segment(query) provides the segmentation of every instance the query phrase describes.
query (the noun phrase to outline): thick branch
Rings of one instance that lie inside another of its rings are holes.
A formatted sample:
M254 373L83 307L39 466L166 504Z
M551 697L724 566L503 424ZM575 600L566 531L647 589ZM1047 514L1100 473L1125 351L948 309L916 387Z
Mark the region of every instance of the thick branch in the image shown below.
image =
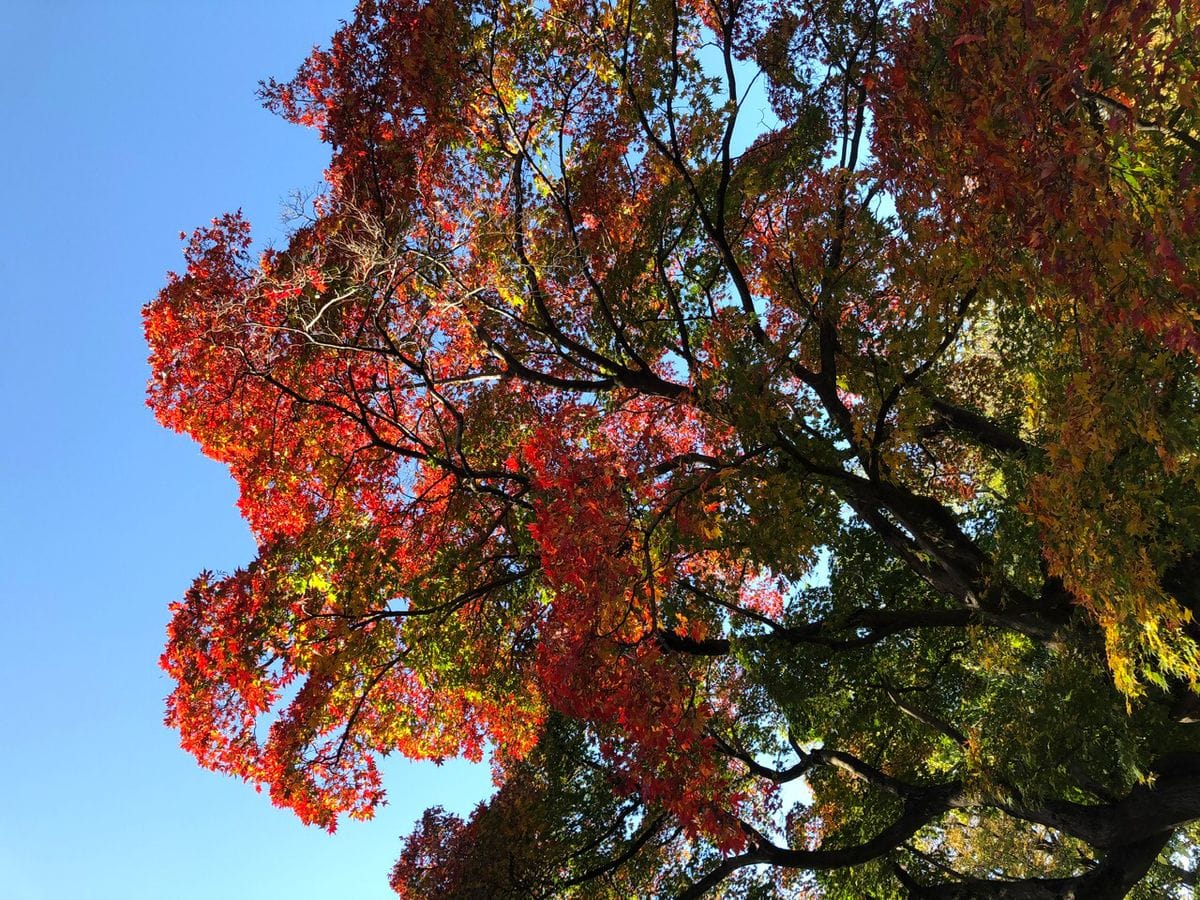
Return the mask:
M1005 900L1117 900L1125 897L1150 868L1170 837L1170 831L1149 836L1108 854L1100 864L1078 876L1053 879L1034 878L1009 880L967 879L936 885L923 885L897 865L895 872L912 897L922 900L977 900L984 897Z
M1200 817L1200 756L1189 755L1170 760L1159 767L1172 770L1155 775L1151 783L1138 785L1125 797L1112 803L1091 805L1062 801L1049 801L1039 806L1019 805L1002 807L1010 815L1051 827L1076 837L1097 848L1111 850L1144 840L1147 836L1170 831Z
M981 415L971 410L951 404L943 400L933 399L930 407L936 418L936 422L925 430L927 434L935 433L943 430L949 430L961 433L977 443L1006 454L1028 455L1033 448L1030 444Z
M958 790L956 785L950 788L934 788L908 799L900 816L875 837L861 844L840 848L809 850L780 847L749 829L756 839L748 852L726 860L680 895L681 900L700 897L738 869L749 865L766 864L811 870L828 870L858 865L886 856L951 807L953 793Z

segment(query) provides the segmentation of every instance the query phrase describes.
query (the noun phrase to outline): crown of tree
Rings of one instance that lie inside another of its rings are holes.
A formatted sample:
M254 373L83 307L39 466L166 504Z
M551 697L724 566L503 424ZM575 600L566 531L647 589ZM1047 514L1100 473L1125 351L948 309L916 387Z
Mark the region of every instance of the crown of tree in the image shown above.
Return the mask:
M1200 3L1195 0L492 0L362 0L354 17L288 81L263 84L266 106L318 131L333 151L326 182L282 247L253 257L248 223L231 213L190 237L186 266L145 309L155 414L231 469L260 553L243 571L199 577L174 612L162 665L176 682L166 717L201 764L252 781L305 821L332 829L341 814L366 818L383 799L378 757L491 759L499 791L467 819L430 809L403 846L391 883L403 897L831 896L1058 897L1182 896L1200 860L1199 628L1200 594L1200 120Z

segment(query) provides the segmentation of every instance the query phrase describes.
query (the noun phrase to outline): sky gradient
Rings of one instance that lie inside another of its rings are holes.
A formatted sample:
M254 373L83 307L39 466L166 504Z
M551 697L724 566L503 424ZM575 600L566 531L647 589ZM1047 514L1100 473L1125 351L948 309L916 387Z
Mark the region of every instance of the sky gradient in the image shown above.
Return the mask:
M4 432L0 447L0 604L5 624L0 630L0 770L7 774L0 814L0 889L7 900L142 900L206 898L387 898L386 875L413 820L429 804L466 812L490 787L486 767L389 764L385 769L391 804L371 823L346 822L335 837L307 827L243 783L200 770L161 722L168 681L158 668L169 602L179 597L200 569L230 570L253 558L253 541L234 508L235 488L222 467L202 457L191 440L160 429L143 403L146 368L139 310L183 262L178 235L240 206L254 225L257 242L282 242L281 210L292 190L316 188L327 155L314 134L275 119L254 98L258 79L289 76L313 44L325 41L352 5L345 0L151 2L147 0L17 0L1 16L0 92L7 136L0 148L6 179L0 227L0 379Z

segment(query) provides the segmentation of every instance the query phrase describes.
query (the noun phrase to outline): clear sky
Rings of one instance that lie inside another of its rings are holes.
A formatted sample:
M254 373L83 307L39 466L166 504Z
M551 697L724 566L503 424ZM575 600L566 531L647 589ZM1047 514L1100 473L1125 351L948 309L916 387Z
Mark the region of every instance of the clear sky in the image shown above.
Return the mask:
M487 791L490 778L483 767L388 765L390 805L371 823L346 822L335 837L305 827L246 785L199 769L160 721L169 683L156 666L170 603L202 568L230 570L252 558L253 544L234 507L234 487L221 467L203 458L190 440L161 430L143 404L146 370L139 309L182 262L178 235L230 209L244 208L259 240L281 240L280 209L290 191L318 185L326 154L314 135L270 116L253 96L259 78L290 75L313 43L326 42L351 0L4 0L0 5L1 186L0 193L0 688L0 895L7 900L123 900L387 898L386 874L413 819L434 802L465 813Z

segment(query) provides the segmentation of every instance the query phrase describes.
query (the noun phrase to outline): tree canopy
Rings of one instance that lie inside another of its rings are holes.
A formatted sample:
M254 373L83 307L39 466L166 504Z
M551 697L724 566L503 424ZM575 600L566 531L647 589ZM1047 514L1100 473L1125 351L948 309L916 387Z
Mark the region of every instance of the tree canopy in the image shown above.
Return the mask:
M284 247L253 253L248 222L229 213L191 235L185 267L145 309L154 413L230 468L260 551L242 571L201 575L176 605L162 664L175 682L166 717L202 765L250 780L305 821L332 829L340 816L368 817L383 798L379 757L491 759L498 792L466 819L430 809L401 849L391 882L401 897L1101 897L1182 895L1200 862L1200 626L1200 1L1155 0L361 0L355 15L288 80L263 83L266 106L319 132L332 151L325 189L302 206Z

